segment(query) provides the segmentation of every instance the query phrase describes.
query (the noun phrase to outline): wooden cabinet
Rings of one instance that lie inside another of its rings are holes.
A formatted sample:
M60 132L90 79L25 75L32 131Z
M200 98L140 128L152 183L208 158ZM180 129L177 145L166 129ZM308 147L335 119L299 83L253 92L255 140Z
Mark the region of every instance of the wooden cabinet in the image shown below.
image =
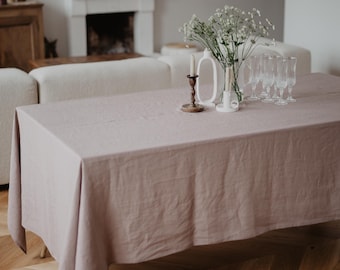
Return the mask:
M33 1L27 1L25 2L18 2L0 6L0 67L16 67L28 72L30 69L29 61L31 60L44 58L44 45L43 22L42 10L43 4Z

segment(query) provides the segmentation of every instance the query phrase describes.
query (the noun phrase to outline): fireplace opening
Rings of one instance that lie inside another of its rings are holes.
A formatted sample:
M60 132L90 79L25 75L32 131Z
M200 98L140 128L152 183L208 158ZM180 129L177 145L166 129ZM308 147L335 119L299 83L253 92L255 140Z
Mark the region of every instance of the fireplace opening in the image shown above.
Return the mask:
M134 37L133 33L134 17L134 12L124 12L122 13L96 14L90 14L86 16L87 40L87 55L101 55L106 54L129 53L134 53Z

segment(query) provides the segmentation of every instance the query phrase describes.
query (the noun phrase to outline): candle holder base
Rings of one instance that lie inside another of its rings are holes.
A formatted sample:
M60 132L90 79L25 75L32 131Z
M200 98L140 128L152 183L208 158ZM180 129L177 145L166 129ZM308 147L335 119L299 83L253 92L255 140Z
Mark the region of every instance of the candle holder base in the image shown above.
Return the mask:
M190 113L202 112L204 109L204 107L200 105L196 104L192 105L194 104L184 104L181 109L184 112L192 112Z
M216 107L216 111L221 112L234 112L238 111L238 108L229 107L228 109L228 107L224 107L224 105L222 104L218 104Z

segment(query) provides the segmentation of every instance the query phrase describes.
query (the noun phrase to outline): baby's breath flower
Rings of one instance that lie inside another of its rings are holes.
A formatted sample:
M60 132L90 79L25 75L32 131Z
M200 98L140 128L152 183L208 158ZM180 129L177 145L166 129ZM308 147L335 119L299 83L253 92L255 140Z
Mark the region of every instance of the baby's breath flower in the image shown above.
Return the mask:
M197 42L202 46L210 50L213 56L214 56L224 69L228 66L232 66L235 79L237 80L238 76L238 72L242 64L255 48L257 41L259 37L264 37L269 35L269 29L275 30L275 26L266 18L264 23L260 21L261 14L259 10L255 8L247 12L235 7L226 5L223 9L218 8L214 14L209 18L207 22L202 21L194 14L189 22L184 24L179 30L184 33L185 41L193 41Z

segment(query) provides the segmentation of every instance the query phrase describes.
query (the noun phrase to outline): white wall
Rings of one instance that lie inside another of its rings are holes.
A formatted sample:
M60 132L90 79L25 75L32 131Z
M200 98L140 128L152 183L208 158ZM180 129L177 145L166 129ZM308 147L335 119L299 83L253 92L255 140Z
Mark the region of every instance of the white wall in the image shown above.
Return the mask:
M254 7L261 11L261 16L263 20L266 18L270 19L276 27L276 29L273 33L272 37L279 41L282 41L283 37L284 0L206 0L155 0L155 50L159 51L164 44L174 42L183 42L183 34L178 32L178 28L191 19L192 15L195 14L203 20L207 20L216 10L218 8L223 8L226 4L235 6L249 12Z
M60 56L66 56L68 51L67 38L67 17L65 11L64 1L69 1L67 0L40 0L40 2L44 4L43 9L44 33L46 37L50 40L58 39L57 44L57 51Z
M283 40L283 20L284 0L155 0L154 37L154 43L155 51L159 51L164 44L171 42L183 42L183 34L178 32L178 28L188 21L194 13L203 19L208 19L214 13L217 8L222 8L226 4L238 7L248 11L255 7L261 11L263 19L267 17L276 25L276 29L272 36L278 40ZM57 46L57 51L60 56L69 56L68 42L67 37L67 18L65 13L66 7L70 0L40 0L44 5L44 28L45 36L49 39L58 39Z
M323 1L319 0L285 0L284 33L284 41L293 44L307 48L311 51L312 63L312 72L322 72L340 76L340 37L338 28L340 24L340 17L339 13L340 9L340 0L327 0Z

